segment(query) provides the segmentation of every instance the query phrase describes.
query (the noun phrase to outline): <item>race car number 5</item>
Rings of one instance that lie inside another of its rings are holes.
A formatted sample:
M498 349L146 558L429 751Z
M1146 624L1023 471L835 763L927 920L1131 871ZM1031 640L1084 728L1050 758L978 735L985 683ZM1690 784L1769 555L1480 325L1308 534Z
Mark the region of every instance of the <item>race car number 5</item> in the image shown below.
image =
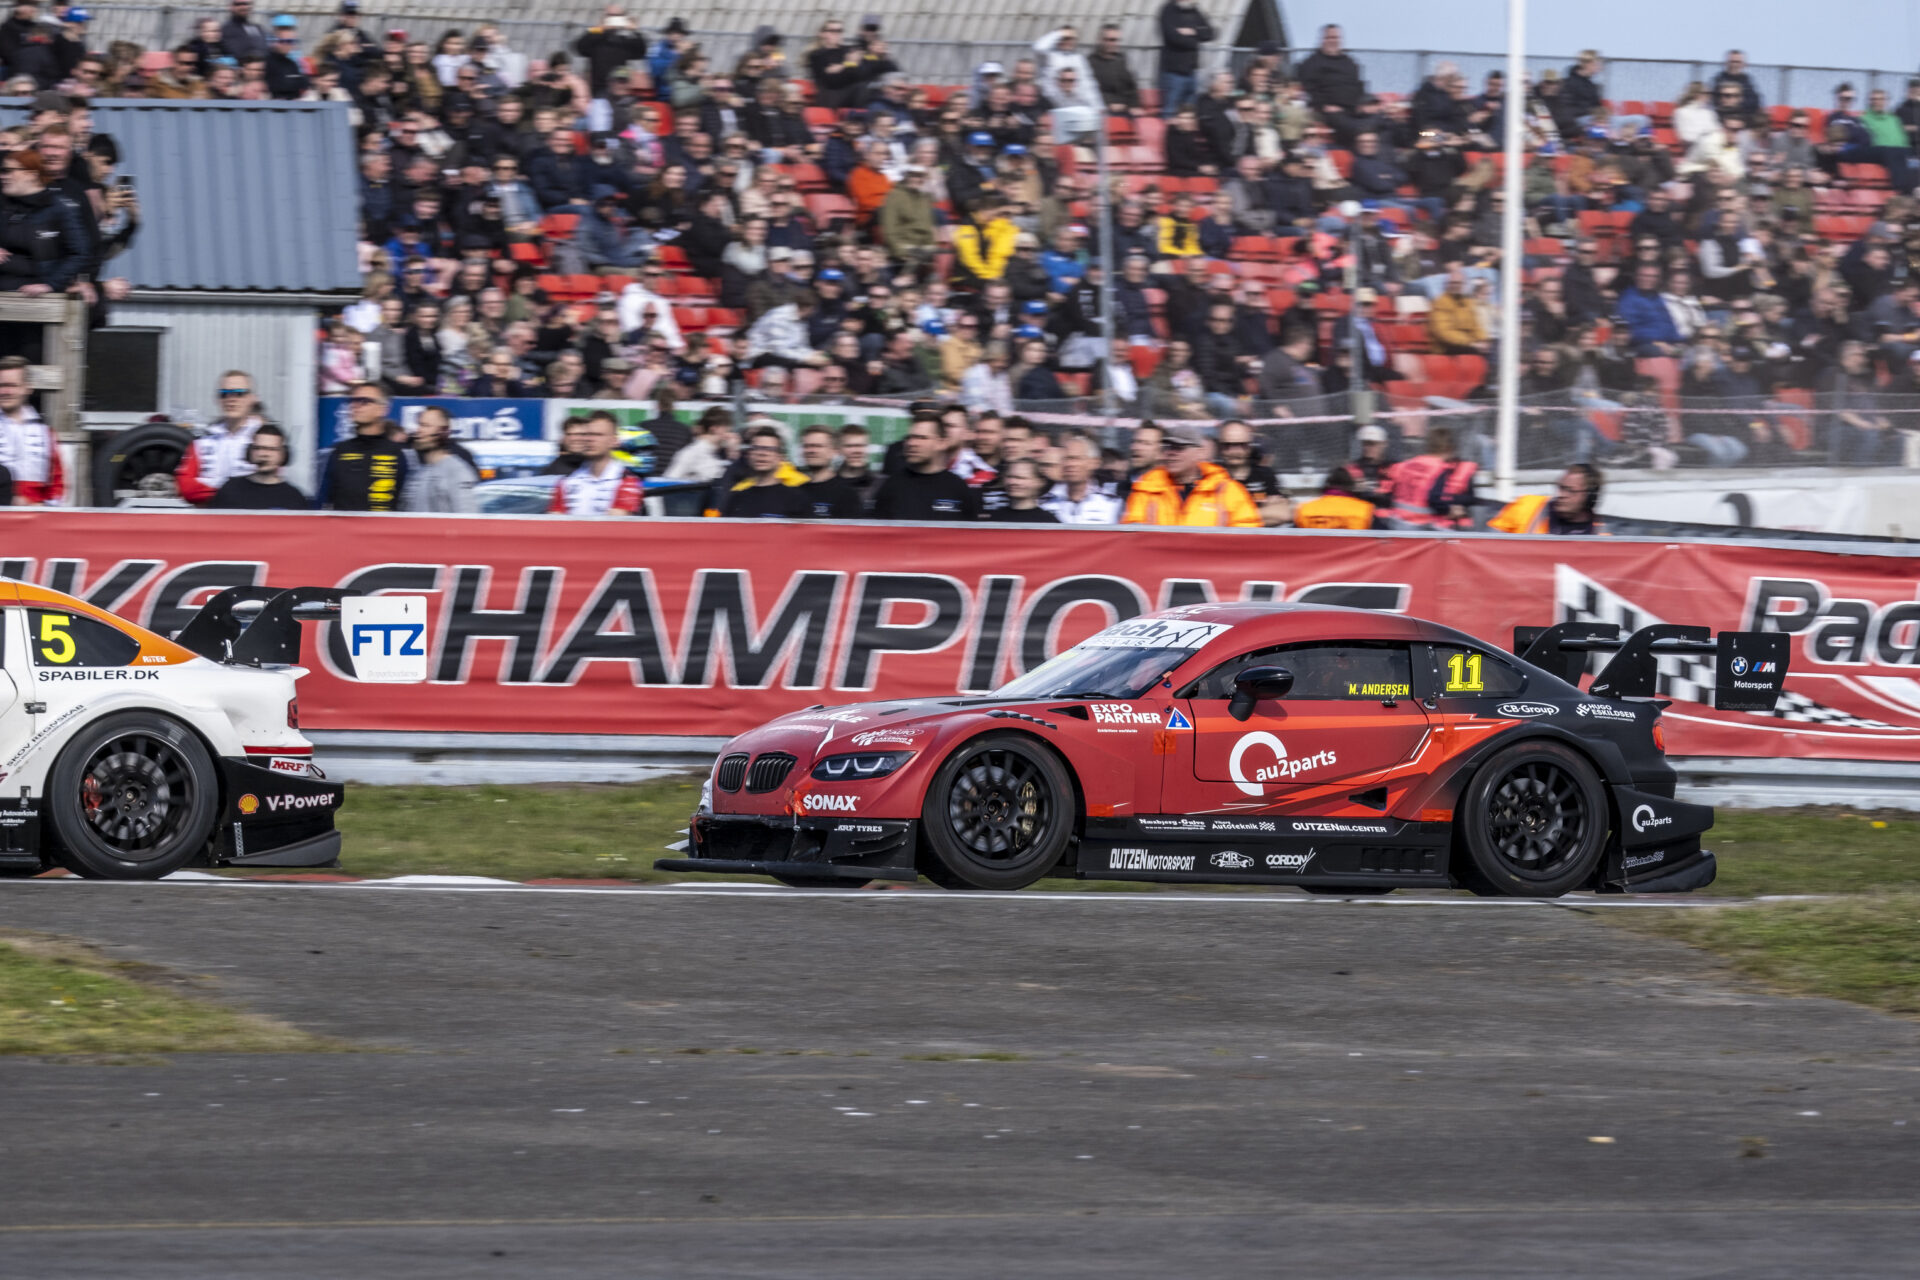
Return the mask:
M1455 652L1448 659L1449 678L1445 686L1446 692L1479 692L1485 690L1482 675L1483 654Z
M72 662L77 652L77 646L68 629L72 619L67 615L44 613L40 616L40 655L47 663L59 665Z

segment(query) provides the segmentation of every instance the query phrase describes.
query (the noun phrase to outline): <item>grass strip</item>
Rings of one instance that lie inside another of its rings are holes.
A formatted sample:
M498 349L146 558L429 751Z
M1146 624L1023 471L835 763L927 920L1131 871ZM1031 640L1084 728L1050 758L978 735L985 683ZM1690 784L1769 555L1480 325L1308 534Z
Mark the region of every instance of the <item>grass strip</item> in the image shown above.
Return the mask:
M1885 894L1800 902L1764 902L1694 910L1607 913L1609 921L1639 931L1682 941L1711 951L1747 975L1783 992L1839 998L1907 1017L1920 1016L1920 892L1905 890Z
M10 931L0 932L0 1054L65 1055L137 1055L182 1052L308 1052L338 1049L339 1045L269 1019L224 1008L193 994L194 979L152 966L104 958L86 946L62 939Z

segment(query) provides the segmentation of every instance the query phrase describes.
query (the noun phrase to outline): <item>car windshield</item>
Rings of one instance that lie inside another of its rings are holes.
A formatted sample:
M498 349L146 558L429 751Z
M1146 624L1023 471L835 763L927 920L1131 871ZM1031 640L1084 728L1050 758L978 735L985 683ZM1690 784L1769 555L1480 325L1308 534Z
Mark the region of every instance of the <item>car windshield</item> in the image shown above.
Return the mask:
M1065 651L999 689L995 696L1015 698L1054 698L1079 697L1131 698L1140 696L1210 641L1229 628L1227 624L1200 623L1165 617L1130 620L1116 624Z

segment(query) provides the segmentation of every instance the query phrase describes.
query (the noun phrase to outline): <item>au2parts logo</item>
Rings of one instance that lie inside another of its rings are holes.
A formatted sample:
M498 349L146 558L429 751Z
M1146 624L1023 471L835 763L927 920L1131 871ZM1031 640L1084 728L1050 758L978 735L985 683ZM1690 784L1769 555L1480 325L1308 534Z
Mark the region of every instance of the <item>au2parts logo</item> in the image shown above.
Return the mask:
M1338 756L1332 749L1325 749L1306 756L1290 757L1282 741L1270 732L1258 731L1241 736L1232 749L1228 763L1229 775L1241 792L1252 797L1263 797L1266 783L1297 778L1315 769L1336 765ZM1273 762L1263 765L1247 758L1257 750L1263 754L1270 753Z

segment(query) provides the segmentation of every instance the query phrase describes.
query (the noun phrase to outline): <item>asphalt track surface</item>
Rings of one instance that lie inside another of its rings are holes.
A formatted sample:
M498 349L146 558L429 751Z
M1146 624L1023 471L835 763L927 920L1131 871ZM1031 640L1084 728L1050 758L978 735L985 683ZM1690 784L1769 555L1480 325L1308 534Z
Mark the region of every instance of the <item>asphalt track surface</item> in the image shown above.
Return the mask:
M1596 907L1223 895L651 892L25 882L0 885L0 925L87 938L115 955L208 975L219 998L361 1046L360 1053L182 1056L136 1065L0 1059L6 1108L0 1274L26 1277L890 1277L1912 1276L1920 1219L1920 1027L1833 1002L1768 996L1698 954L1608 925Z

